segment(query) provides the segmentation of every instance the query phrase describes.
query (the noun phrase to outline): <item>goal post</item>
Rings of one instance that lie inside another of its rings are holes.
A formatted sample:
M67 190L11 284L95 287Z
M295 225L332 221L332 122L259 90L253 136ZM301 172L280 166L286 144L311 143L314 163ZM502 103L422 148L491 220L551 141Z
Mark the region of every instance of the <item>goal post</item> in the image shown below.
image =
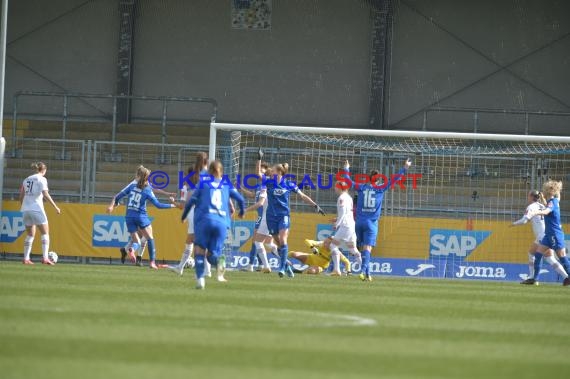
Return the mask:
M216 158L216 150L224 151L223 164L231 167L232 180L238 181L254 171L257 151L260 147L266 152L264 160L271 164L288 162L292 176L305 192L320 204L330 216L318 216L297 197L291 197L292 219L290 248L303 251L303 238L322 239L332 232L329 219L334 216L337 196L331 183L335 181L346 160L350 161L352 179L356 180L356 174L367 175L373 169L377 170L387 179L393 178L408 157L412 159L413 164L406 177L385 192L373 267L375 274L504 280L519 280L527 274L528 249L534 238L530 225L511 228L510 224L522 216L527 205L527 193L533 189L540 189L546 180L553 179L565 182L570 179L570 137L553 136L383 130L245 124L213 123L210 130L210 158ZM241 245L240 237L246 237L246 224L251 220L236 223L238 230L234 232L233 249L246 253L250 244ZM570 202L564 202L566 188L561 203L563 217L570 214ZM547 272L542 280L558 280L553 273ZM565 226L570 234L570 225Z

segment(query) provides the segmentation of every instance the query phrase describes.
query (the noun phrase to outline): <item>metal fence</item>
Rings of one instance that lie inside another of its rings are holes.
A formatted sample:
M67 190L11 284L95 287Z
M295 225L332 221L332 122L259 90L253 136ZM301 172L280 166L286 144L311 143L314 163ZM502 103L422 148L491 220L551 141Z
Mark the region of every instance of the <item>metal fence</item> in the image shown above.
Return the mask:
M133 101L160 104L160 109L156 117L128 118L129 123L152 123L161 125L161 143L166 144L167 129L168 125L185 124L198 121L216 122L218 105L215 99L204 97L138 96L102 94L74 93L37 92L29 92L23 91L15 94L13 99L12 136L13 149L12 156L17 155L16 144L19 119L27 119L49 121L62 121L61 140L67 139L68 123L73 121L82 122L111 123L111 141L115 143L120 121L118 103L122 101ZM176 103L181 104L203 104L209 107L208 118L188 117L184 119L174 119L169 116L168 109ZM46 98L47 106L51 111L45 110L41 112L27 113L22 109L22 101L26 98ZM54 104L56 99L60 99L61 105ZM61 154L65 156L64 146ZM85 110L86 106L89 111Z
M85 189L86 175L88 171L87 164L90 152L88 141L78 140L67 140L23 138L10 142L15 145L8 147L17 149L18 155L6 159L6 163L3 194L5 199L10 198L14 199L18 197L19 190L21 183L28 175L32 174L31 163L37 161L45 161L48 166L47 178L49 179L50 191L52 195L65 201L76 201L83 202L87 201Z

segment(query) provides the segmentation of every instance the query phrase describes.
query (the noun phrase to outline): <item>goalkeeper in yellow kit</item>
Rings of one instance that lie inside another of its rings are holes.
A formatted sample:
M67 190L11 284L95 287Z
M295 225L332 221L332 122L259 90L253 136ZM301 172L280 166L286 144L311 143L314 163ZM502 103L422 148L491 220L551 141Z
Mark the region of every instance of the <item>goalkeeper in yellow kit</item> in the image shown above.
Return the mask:
M303 272L307 274L319 274L329 267L331 260L331 254L330 245L332 241L331 236L322 241L318 241L306 239L304 241L307 246L311 249L311 253L307 253L292 251L288 253L289 258L293 258L298 260L304 264L310 266ZM346 267L347 275L351 275L351 263L341 252L340 259Z

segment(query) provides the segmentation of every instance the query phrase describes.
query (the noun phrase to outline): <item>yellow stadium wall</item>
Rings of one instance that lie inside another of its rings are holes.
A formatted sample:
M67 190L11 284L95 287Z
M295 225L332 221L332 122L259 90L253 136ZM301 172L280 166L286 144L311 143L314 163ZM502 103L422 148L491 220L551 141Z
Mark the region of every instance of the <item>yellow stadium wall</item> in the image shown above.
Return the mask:
M467 230L468 226L475 231L487 231L491 232L488 238L479 245L466 260L471 261L524 263L526 259L526 251L533 238L530 225L510 228L508 222L474 220L469 226L466 220L450 219L383 216L380 223L380 230L374 255L393 258L407 258L426 259L429 255L431 229ZM106 205L76 204L61 203L62 214L58 216L50 205L46 206L50 226L51 250L67 256L118 257L117 247L92 247L93 221L94 215L105 215ZM149 215L154 218L152 223L155 235L158 259L178 260L184 245L187 225L180 222L180 210L159 210L149 207ZM316 238L318 224L327 224L329 218L314 214L298 213L292 215L292 225L289 244L291 250L304 250L303 238ZM22 252L24 232L13 242L0 242L0 251L14 253ZM3 210L8 211L19 211L19 203L14 201L5 201ZM34 242L33 253L37 254L40 249L39 235ZM10 228L3 216L2 234L9 232L5 228ZM249 241L241 247L240 251L248 251L251 245ZM125 208L118 208L113 215L122 216ZM251 213L246 216L246 220L253 221L255 214ZM321 225L320 228L331 229L325 225Z

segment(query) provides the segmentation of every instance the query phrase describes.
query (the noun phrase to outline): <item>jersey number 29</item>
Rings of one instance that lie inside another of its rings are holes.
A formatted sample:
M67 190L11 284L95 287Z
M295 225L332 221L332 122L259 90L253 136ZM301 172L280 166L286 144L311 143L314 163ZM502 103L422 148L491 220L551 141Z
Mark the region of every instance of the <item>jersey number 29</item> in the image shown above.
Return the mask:
M128 207L135 208L140 208L141 194L141 193L136 192L132 192L132 193L129 199Z

